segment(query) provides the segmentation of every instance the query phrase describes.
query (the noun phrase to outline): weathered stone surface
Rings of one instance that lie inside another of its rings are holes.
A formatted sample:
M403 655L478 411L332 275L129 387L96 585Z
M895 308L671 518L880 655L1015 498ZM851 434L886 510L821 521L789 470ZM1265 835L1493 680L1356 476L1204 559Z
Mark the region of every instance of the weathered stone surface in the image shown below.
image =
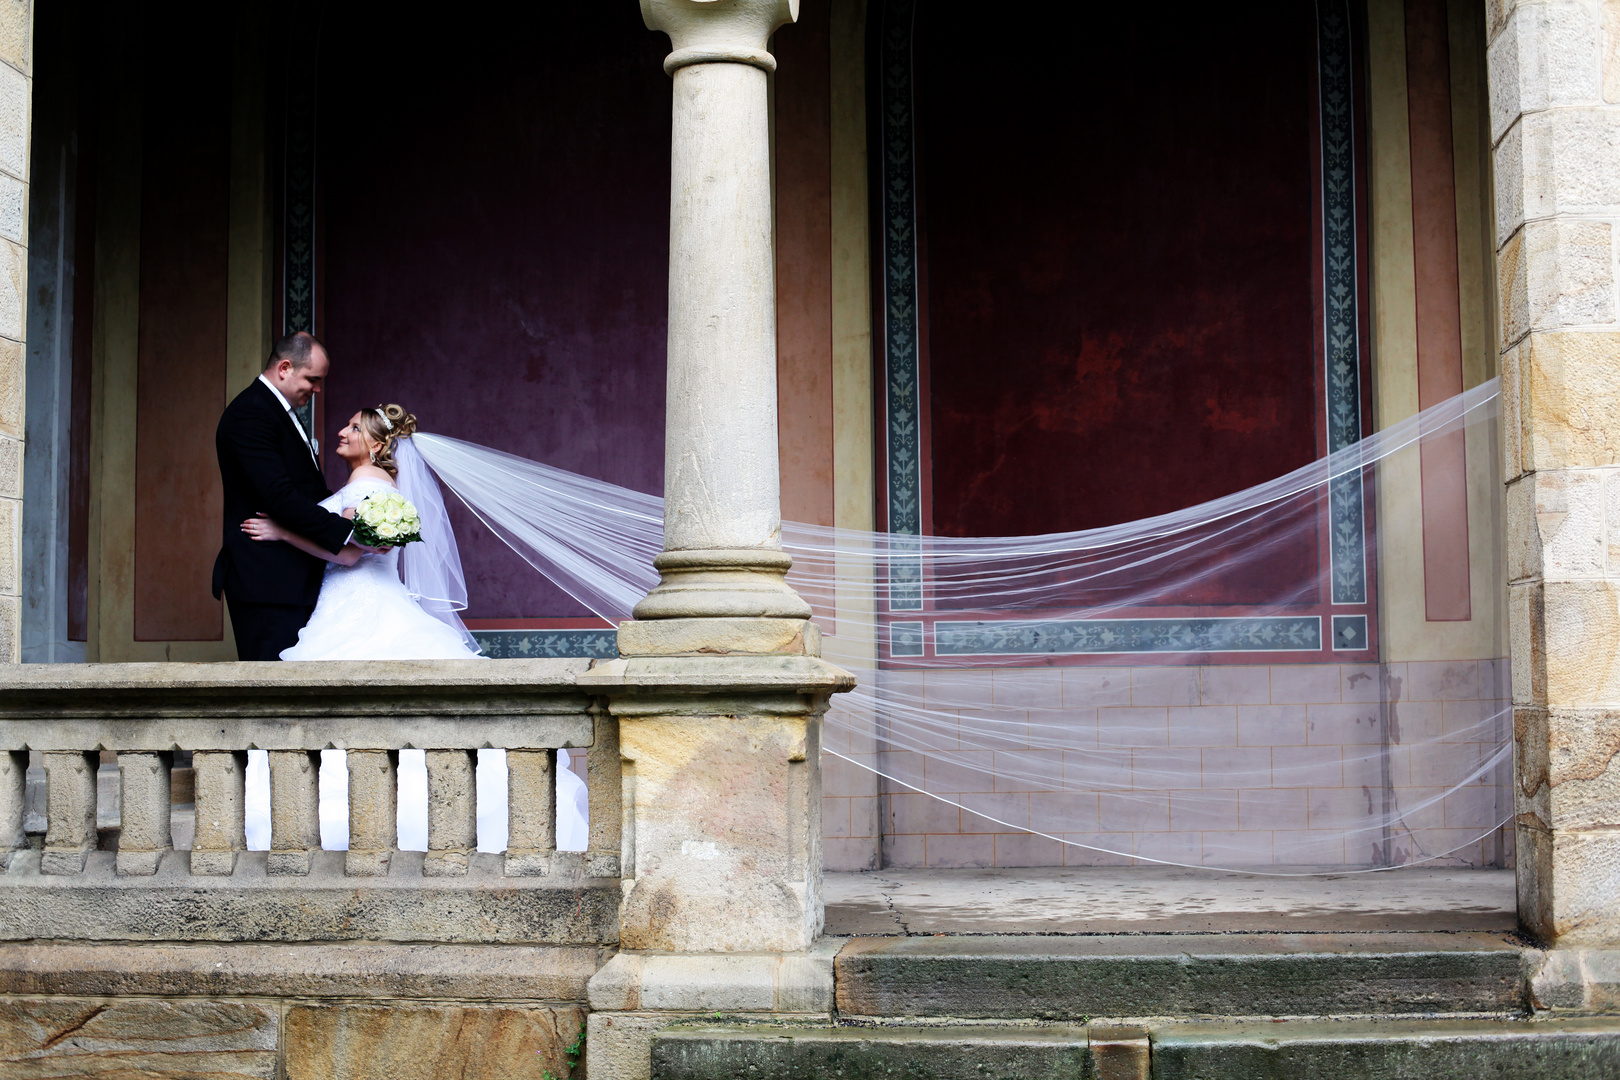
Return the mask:
M20 439L24 432L25 384L25 365L23 349L20 343L0 337L0 433ZM14 477L12 483L0 491L0 495L18 497L22 493ZM18 453L19 443L12 442L13 454Z
M270 875L302 876L309 872L313 852L320 849L318 776L320 765L319 751L269 751L271 843L267 864Z
M1096 1016L1291 1015L1507 1011L1523 1007L1518 949L1501 935L1477 934L1180 935L1165 937L930 937L855 939L836 958L838 1007L842 1015L1068 1019Z
M1248 1080L1301 1077L1355 1077L1370 1080L1405 1080L1416 1077L1535 1077L1539 1080L1583 1080L1620 1073L1620 1021L1591 1019L1560 1021L1468 1021L1456 1020L1322 1023L1298 1021L1260 1025L1176 1025L1154 1029L1152 1040L1153 1077L1157 1080Z
M131 1000L119 1001L79 1001L58 998L43 1000L17 999L0 1001L0 1075L19 1080L92 1076L216 1078L222 1080L251 1077L272 1080L277 1076L277 1018L274 1010L263 1005L219 1002Z
M1528 223L1503 246L1498 257L1503 338L1513 343L1532 331L1553 331L1570 326L1613 323L1616 313L1611 224L1577 219L1558 218Z
M673 618L621 622L618 631L618 643L621 656L756 654L788 654L816 656L820 654L819 632L814 623L800 619L747 618Z
M1151 1051L1149 1033L1144 1028L1128 1027L1093 1027L1087 1029L1088 1044L1092 1059L1093 1072L1097 1080L1149 1080Z
M17 665L0 670L0 749L80 750L105 744L124 750L237 750L392 749L437 746L528 748L589 745L592 738L589 692L576 689L573 681L589 667L589 660L452 660L211 664L151 663Z
M588 782L589 818L588 848L585 858L587 876L606 876L617 877L621 875L623 811L622 755L618 720L605 712L594 717L594 739L585 757Z
M1599 97L1599 24L1591 9L1577 4L1527 4L1513 8L1489 46L1492 138L1499 138L1522 113L1534 113L1550 107L1594 102Z
M591 1008L601 1011L655 1011L699 1013L716 1010L741 1013L830 1013L833 1006L833 960L844 940L824 937L804 954L747 954L743 953L672 955L619 953L594 976L588 989Z
M584 1002L588 980L613 953L609 946L558 946L390 945L325 943L311 945L217 944L13 944L0 944L0 993L14 995L122 996L431 998Z
M584 1009L564 1007L508 1008L463 1006L418 1007L317 1006L289 1008L285 1028L286 1080L327 1080L337 1076L352 1080L432 1080L452 1076L477 1077L481 1080L533 1080L548 1072L565 1080L570 1073L567 1051L584 1028Z
M621 754L633 772L634 864L624 868L626 886L621 917L621 944L628 949L688 952L794 952L809 946L821 928L818 775L819 717L730 716L706 722L678 716L664 718L620 717Z
M28 0L5 0L0 6L0 61L17 68L24 73L31 73L32 45L32 3Z
M386 751L348 751L346 755L349 803L349 847L345 857L345 871L349 876L364 877L386 876L391 855L396 843L397 821L397 765L394 755Z
M423 878L421 852L396 852L387 877L353 878L343 875L344 852L313 852L311 874L300 877L267 875L265 852L242 852L230 877L194 879L187 871L186 852L167 852L153 877L116 877L113 852L92 852L82 874L70 880L40 875L38 854L18 852L0 881L0 940L135 941L376 941L543 944L614 943L617 937L618 881L504 878L499 855L475 854L467 878Z
M1605 332L1535 334L1520 350L1522 388L1519 392L1525 470L1555 470L1620 464L1620 334Z
M121 829L115 863L118 874L145 875L155 873L161 855L171 847L171 794L169 772L171 757L167 754L148 752L119 754L118 767L121 777Z
M43 874L79 874L87 854L96 847L96 777L100 755L68 752L47 752L42 756L47 778L47 830L40 868Z
M189 867L194 875L228 876L234 871L237 854L246 848L244 824L246 751L198 751L192 756L195 790L195 828Z
M1620 582L1591 580L1583 581L1548 581L1542 586L1546 700L1549 705L1572 708L1620 704Z
M1614 901L1620 894L1620 829L1548 831L1521 820L1516 831L1520 919L1523 926L1541 940L1564 947L1602 947L1620 939L1620 913Z
M1042 1080L1085 1077L1091 1074L1086 1030L1082 1027L1000 1028L983 1026L934 1028L875 1028L713 1026L669 1028L653 1039L651 1076L657 1080L729 1080L740 1075L802 1080L838 1077L847 1080L890 1080L895 1077L914 1077L920 1080Z
M428 750L425 755L428 787L428 847L423 871L430 876L461 876L466 874L468 855L476 846L476 761L474 752L469 750Z
M1538 1010L1557 1010L1561 1012L1614 1013L1620 1006L1620 950L1559 948L1545 951L1528 949L1524 957L1525 976L1532 1007Z
M683 1017L661 1013L593 1012L588 1017L588 1039L592 1064L598 1077L608 1077L614 1080L650 1080L653 1039L657 1033Z

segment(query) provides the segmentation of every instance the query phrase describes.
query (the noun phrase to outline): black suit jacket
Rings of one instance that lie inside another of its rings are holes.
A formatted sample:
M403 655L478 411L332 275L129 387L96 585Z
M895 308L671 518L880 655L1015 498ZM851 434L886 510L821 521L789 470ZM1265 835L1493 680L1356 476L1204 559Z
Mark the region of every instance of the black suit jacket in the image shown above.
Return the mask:
M221 551L213 568L212 591L217 599L223 590L234 602L314 606L326 563L284 542L257 542L239 530L243 521L262 511L286 528L336 553L343 547L353 528L349 521L316 505L331 494L309 450L276 394L258 378L227 406L216 432L216 450L223 483L224 514Z

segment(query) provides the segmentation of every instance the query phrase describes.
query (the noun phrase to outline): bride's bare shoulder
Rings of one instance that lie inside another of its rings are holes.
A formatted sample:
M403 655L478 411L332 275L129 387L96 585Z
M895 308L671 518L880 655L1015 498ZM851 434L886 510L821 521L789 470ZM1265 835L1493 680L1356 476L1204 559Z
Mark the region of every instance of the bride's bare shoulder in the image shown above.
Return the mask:
M383 469L369 464L362 464L351 472L350 483L361 480L371 480L380 481L393 486L394 482L392 477Z

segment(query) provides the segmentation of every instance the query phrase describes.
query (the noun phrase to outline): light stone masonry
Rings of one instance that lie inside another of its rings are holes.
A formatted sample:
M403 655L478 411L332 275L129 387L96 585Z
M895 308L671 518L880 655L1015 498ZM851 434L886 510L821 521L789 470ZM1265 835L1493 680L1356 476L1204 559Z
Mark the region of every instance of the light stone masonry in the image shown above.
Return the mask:
M0 0L0 663L17 663L21 654L21 589L19 567L21 556L21 454L24 431L24 334L26 299L28 170L32 66L32 0Z
M1509 608L1514 707L1515 801L1521 923L1548 946L1612 946L1620 941L1620 771L1620 567L1611 555L1613 489L1620 481L1620 297L1615 266L1620 203L1620 5L1586 0L1492 1L1488 53L1497 210Z

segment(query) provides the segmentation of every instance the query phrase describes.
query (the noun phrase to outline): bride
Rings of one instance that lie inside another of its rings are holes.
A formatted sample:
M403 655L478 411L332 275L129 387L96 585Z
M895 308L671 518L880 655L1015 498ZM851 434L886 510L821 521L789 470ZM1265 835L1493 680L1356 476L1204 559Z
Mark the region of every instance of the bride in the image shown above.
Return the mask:
M437 484L410 437L417 431L417 418L395 403L357 412L338 435L335 452L351 468L348 483L319 505L352 518L360 504L374 494L398 490L419 512L422 540L404 547L376 550L351 543L335 554L261 515L244 522L241 529L258 542L286 542L328 562L314 612L295 643L280 654L283 661L346 660L484 659L457 613L467 602L457 545ZM402 751L399 766L399 847L404 850L426 850L426 777L422 749ZM504 751L479 751L481 767L491 755L495 768L480 767L478 831L482 850L501 850L487 843L505 833ZM323 751L321 815L324 846L347 847L346 772L336 751ZM557 847L562 850L585 849L585 786L567 766L567 750L558 777ZM247 780L249 847L268 849L268 771L263 752L255 752Z
M336 453L352 470L347 484L319 505L352 518L357 507L372 495L397 489L416 507L422 520L420 549L365 549L351 542L335 554L261 515L243 522L241 529L256 541L284 541L328 562L314 613L294 644L280 654L282 660L454 659L478 656L480 650L455 613L449 588L429 589L429 583L447 584L452 573L460 585L459 557L438 489L409 439L416 430L416 418L395 403L356 413L337 437Z

